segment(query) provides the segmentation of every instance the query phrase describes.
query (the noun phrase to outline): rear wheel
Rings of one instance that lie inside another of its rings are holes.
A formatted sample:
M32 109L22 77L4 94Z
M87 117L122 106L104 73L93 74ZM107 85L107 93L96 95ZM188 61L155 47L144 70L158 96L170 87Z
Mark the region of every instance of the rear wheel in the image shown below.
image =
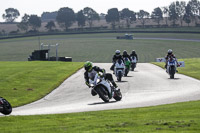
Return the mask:
M122 95L120 91L121 90L117 90L114 92L114 96L113 97L116 101L120 101L122 99Z
M12 107L8 101L6 99L2 98L3 104L3 109L2 113L5 115L9 115L12 111Z
M109 94L107 90L102 86L97 86L99 87L95 88L96 91L99 95L101 99L105 102L109 102Z

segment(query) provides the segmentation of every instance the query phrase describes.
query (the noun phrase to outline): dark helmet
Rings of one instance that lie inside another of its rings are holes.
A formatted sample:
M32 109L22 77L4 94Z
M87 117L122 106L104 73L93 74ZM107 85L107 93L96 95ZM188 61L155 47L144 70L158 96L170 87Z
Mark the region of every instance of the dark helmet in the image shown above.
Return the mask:
M170 55L173 53L172 49L169 49L168 52L169 56Z
M115 53L115 54L117 57L120 56L120 50L116 50Z
M135 50L132 50L132 54L136 54Z
M93 66L92 62L88 61L86 63L85 61L84 67L86 71L91 71Z
M123 52L123 55L127 55L127 51L125 49Z

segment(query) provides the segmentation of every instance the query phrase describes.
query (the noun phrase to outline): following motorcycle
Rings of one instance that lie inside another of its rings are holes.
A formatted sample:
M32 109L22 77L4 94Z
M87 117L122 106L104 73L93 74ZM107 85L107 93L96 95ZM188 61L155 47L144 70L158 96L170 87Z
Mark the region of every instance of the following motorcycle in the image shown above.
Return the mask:
M117 78L118 81L121 81L122 76L125 74L125 66L122 60L118 59L115 64L114 69L114 73Z
M125 64L125 72L124 76L127 76L130 70L131 63L128 57L126 57L124 58Z
M0 98L0 112L5 115L9 115L12 111L12 107L9 102L5 99L1 97Z
M115 89L108 80L104 80L106 79L102 76L100 76L97 72L93 80L89 79L90 86L92 87L93 91L95 91L104 102L109 102L110 99L113 98L117 101L120 101L122 99L122 95L120 91L120 89Z
M131 71L135 71L134 70L136 67L137 61L135 56L131 56Z

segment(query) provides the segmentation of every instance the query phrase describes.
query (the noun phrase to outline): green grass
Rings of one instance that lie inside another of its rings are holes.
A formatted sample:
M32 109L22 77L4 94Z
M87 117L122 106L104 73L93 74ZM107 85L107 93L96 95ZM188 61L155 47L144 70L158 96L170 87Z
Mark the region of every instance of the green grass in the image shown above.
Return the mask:
M195 102L189 102L158 106L154 107L138 108L128 109L114 110L104 111L88 112L78 113L64 114L48 115L26 116L18 116L0 117L0 131L4 133L21 133L19 132L28 133L57 133L55 132L70 133L82 132L85 133L113 133L117 132L146 133L158 132L165 133L172 133L176 132L187 133L198 133L200 130L200 112L199 114L200 106L199 108L200 100Z
M69 62L0 62L0 96L5 97L12 105L13 106L17 106L21 105L26 104L39 99L45 96L46 95L58 86L68 77L74 73L79 69L82 67L83 63L74 62L67 63Z
M141 39L129 40L118 40L114 38L119 35L125 35L123 34L115 34L93 34L71 35L49 36L41 36L39 41L45 44L52 44L59 43L59 47L58 50L59 56L68 56L72 57L74 62L84 62L90 60L93 62L111 62L112 57L116 49L122 50L127 50L129 54L134 48L138 54L139 58L139 62L153 62L158 57L163 57L166 53L169 48L173 49L174 53L176 54L177 58L200 58L200 42L176 41L150 40ZM26 61L28 57L34 50L39 48L38 37L30 37L28 38L24 38L4 40L0 40L0 61ZM160 37L167 38L198 39L200 38L200 34L164 34L149 33L151 34L143 33L144 34L138 33L133 36L140 37ZM55 56L55 48L53 48L51 54L53 56Z
M179 61L184 61L185 63L185 67L178 68L178 73L179 73L195 78L200 80L200 58L194 58L190 59L179 59ZM163 68L164 68L164 64L166 63L154 63L156 62L152 63L155 64Z

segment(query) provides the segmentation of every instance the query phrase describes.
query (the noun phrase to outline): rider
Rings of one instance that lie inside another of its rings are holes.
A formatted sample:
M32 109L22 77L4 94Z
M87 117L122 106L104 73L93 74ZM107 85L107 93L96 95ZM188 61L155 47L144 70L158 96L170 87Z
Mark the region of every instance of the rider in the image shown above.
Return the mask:
M89 83L89 79L93 79L97 72L98 74L99 72L103 73L103 77L107 80L109 80L115 88L116 89L118 87L116 83L115 83L113 79L112 74L108 73L105 72L105 69L102 69L97 66L93 66L92 62L88 61L86 63L85 61L84 67L86 71L85 70L84 76L86 83L85 81L86 85L90 88L91 87ZM92 88L91 94L94 96L96 95L96 93Z
M124 60L122 56L121 54L120 56L120 50L116 50L115 52L115 56L114 54L112 60L113 64L110 69L110 70L114 70L114 67L117 60L120 59L124 62Z
M138 57L135 51L136 50L132 50L132 54L131 52L130 57L134 56L133 57L135 56L138 63Z
M122 54L123 58L128 58L131 62L131 59L126 50L123 51L123 56Z
M177 65L178 67L179 65L176 58L174 54L173 53L172 49L169 49L166 56L165 57L166 62L165 63L165 67L167 70L167 65L168 59L173 58L175 58Z

